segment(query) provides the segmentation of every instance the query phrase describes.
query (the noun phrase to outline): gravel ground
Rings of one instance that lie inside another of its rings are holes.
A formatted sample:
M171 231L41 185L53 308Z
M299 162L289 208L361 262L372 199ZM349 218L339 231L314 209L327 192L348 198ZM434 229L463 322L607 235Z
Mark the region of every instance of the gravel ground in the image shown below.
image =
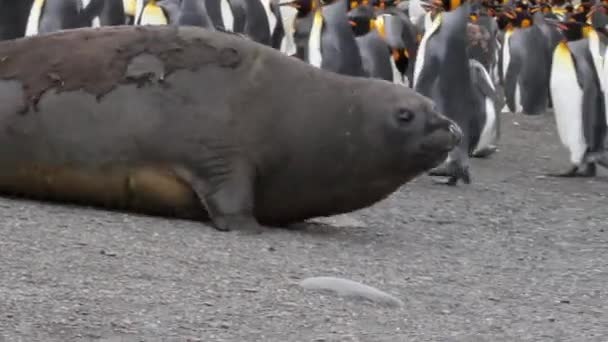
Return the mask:
M420 177L386 200L365 210L324 220L334 226L314 224L297 231L279 229L255 237L236 232L221 233L199 223L7 199L0 200L0 341L321 341L608 341L608 228L607 219L608 173L604 169L596 179L559 179L542 177L543 173L567 168L567 156L559 144L551 116L526 117L503 114L501 150L489 160L473 160L473 185L454 188L434 184L428 176ZM339 276L374 286L404 301L399 309L302 289L297 283L312 276Z

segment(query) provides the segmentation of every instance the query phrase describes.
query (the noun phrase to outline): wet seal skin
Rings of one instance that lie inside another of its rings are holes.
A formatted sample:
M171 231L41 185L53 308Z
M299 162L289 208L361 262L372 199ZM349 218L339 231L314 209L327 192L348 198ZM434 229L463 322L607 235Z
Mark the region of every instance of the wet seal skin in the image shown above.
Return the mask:
M0 194L94 206L212 222L216 229L260 231L264 226L281 226L315 217L333 215L361 209L378 202L415 177L438 165L461 138L460 128L435 110L433 102L408 88L380 80L350 77L320 70L273 49L235 35L192 27L152 26L117 26L69 30L0 43Z
M217 49L198 39L186 39L178 34L177 27L166 30L151 30L135 27L132 34L125 34L125 28L111 29L104 28L102 32L87 30L82 31L71 30L65 34L14 40L3 42L0 46L0 79L18 80L24 84L24 112L32 105L36 106L41 95L49 89L54 89L59 92L81 89L100 98L111 90L118 84L137 81L124 76L128 65L135 56L145 53L157 58L164 64L167 76L176 70L183 69L195 70L204 65L211 63L230 68L237 67L240 61L237 51L231 48ZM66 57L66 51L70 51L74 54Z

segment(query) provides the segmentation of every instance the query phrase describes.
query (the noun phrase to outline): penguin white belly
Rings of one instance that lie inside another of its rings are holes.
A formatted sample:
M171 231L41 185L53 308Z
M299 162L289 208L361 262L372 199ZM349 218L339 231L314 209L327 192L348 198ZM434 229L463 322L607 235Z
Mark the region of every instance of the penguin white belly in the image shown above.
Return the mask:
M476 154L484 150L490 149L494 148L497 138L496 129L496 125L497 115L495 110L494 101L490 98L486 97L484 102L485 104L485 124L482 130L480 137L473 154Z
M508 68L510 61L510 47L509 40L512 34L512 31L507 31L505 34L504 43L502 51L502 72L503 82L506 78Z
M267 19L268 17L269 30L271 37L277 25L277 19L275 15L272 11L270 7L270 0L260 0L263 6L266 13Z
M553 102L554 112L558 134L562 143L570 151L570 161L575 165L580 165L583 159L587 147L584 136L582 114L583 91L578 84L573 58L565 43L561 42L556 48L554 52L550 82L550 89Z
M321 14L321 10L317 10L313 19L313 23L308 42L308 63L321 69L322 62L321 39L323 24L323 18Z
M135 19L134 21L135 25L140 25L140 23L146 0L136 0L135 7Z
M44 0L35 0L32 5L27 22L25 36L30 36L37 35L39 31L39 27L42 11L43 6L44 4Z
M138 13L136 8L137 6L137 1L135 0L123 0L123 6L124 12L126 16L136 16L136 13Z
M295 30L294 27L297 14L297 9L289 6L281 6L280 9L283 22L283 26L285 30L285 33L281 43L280 51L285 54L289 56L296 54L296 47L294 37Z
M485 110L485 123L481 133L480 137L473 154L477 154L480 151L494 148L497 140L497 115L494 100L486 96L484 100ZM469 62L471 63L475 63L482 72L484 79L493 91L496 90L490 75L482 64L475 60Z
M519 82L517 82L515 86L514 98L515 108L515 112L518 113L522 113L523 111L523 107L521 103L521 90Z
M234 31L234 18L233 14L232 9L228 1L229 0L221 0L220 6L221 12L222 20L224 24L224 28L228 31Z
M425 32L429 30L432 26L433 24L433 20L430 12L426 13L425 12L424 24L424 28Z
M395 61L393 57L389 57L390 62L392 71L393 83L401 85L405 85L403 78L400 71L398 69Z
M608 63L604 63L602 67L602 75L600 75L600 78L603 79L604 84L608 84ZM606 119L608 125L608 102L605 101L608 101L608 88L607 90L606 87L603 89L604 99L606 104L607 104L605 107ZM607 47L603 54L604 55L604 59L605 61L607 57L608 59L608 47Z
M418 78L424 66L424 61L425 57L426 47L428 40L437 30L440 26L442 17L440 13L435 19L430 29L426 30L420 42L418 50L418 55L414 67L413 83L411 84L415 87L418 81Z

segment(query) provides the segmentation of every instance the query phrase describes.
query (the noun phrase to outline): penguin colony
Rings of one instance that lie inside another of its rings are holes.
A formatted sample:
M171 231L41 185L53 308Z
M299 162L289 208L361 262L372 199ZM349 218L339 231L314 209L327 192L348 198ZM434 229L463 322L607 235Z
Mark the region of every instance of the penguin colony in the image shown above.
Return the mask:
M10 39L68 29L117 25L190 25L237 34L328 71L358 77L379 78L409 87L433 100L439 111L457 122L464 134L461 144L453 150L441 166L431 171L431 175L447 177L447 184L470 183L469 157L486 158L496 151L499 138L499 114L506 111L528 115L539 115L552 108L560 140L570 153L570 169L552 176L575 177L593 177L596 173L596 164L608 168L607 139L608 63L604 63L607 52L608 1L596 2L586 0L574 5L566 0L342 0L22 0L18 1L0 0L0 39Z

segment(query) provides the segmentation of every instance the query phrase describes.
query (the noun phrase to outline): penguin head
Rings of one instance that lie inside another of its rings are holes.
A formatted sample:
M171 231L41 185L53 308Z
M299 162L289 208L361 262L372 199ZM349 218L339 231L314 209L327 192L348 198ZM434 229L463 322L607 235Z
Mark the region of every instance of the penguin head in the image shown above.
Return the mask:
M430 12L434 15L440 12L449 12L455 10L469 0L421 0L421 6L426 10Z
M283 2L278 5L281 6L289 6L294 8L298 11L296 17L301 18L307 17L311 13L315 11L322 5L320 0L291 0L293 1Z
M591 25L594 29L606 34L608 23L608 10L606 6L602 4L598 4L593 6L587 14L587 23Z
M514 27L518 27L519 15L512 6L504 6L501 10L496 19L499 30L510 30L514 28Z
M394 7L398 5L400 2L400 0L370 0L370 5L377 9L382 9L380 10L386 9L390 7Z
M547 22L554 25L563 35L563 41L573 41L585 38L585 26L589 26L583 22L575 20L572 20L572 18L567 18L566 21L552 20L547 19Z
M374 12L372 7L368 5L361 5L349 11L347 15L350 24L355 35L356 36L362 36L372 31L375 27L375 17Z

